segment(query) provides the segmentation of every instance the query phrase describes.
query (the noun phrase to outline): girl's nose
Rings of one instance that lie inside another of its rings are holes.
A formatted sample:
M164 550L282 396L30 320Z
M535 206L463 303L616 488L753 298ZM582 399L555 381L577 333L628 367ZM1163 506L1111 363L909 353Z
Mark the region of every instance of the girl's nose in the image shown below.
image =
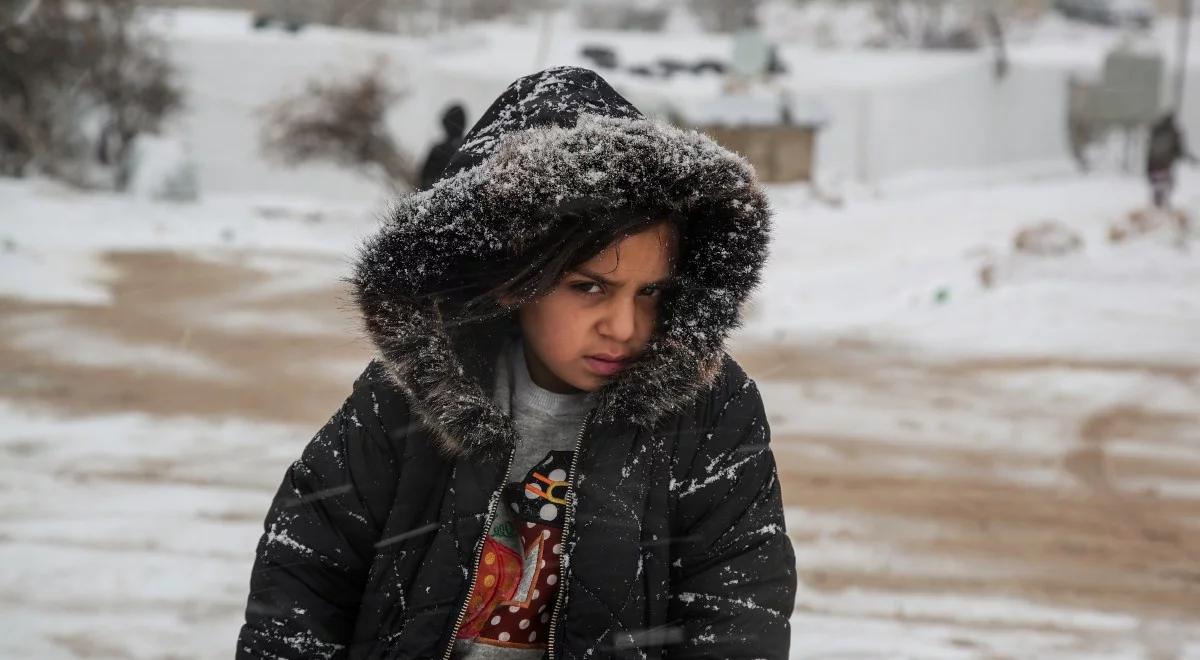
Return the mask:
M607 337L620 342L627 342L633 337L636 327L636 305L634 300L615 299L607 309L600 325L601 334Z

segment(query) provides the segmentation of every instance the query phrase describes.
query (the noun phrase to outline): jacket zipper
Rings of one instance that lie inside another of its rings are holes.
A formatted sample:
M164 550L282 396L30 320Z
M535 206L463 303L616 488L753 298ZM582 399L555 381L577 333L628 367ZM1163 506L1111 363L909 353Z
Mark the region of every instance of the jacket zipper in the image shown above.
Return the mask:
M568 541L574 519L576 500L576 488L575 484L578 468L578 463L584 436L594 412L594 408L585 418L579 432L568 475L567 503L562 536L562 554L560 558L558 569L558 590L556 596L556 603L551 616L551 623L548 635L547 647L549 660L555 660L555 641L558 622L562 615L566 602L566 595L568 590L567 579L567 572L569 564Z
M547 641L550 660L554 658L554 642L559 613L565 604L566 582L566 567L568 562L567 541L574 515L575 505L574 489L579 455L585 433L593 413L589 411L582 424L577 439L568 475L567 504L563 530L562 543L563 553L560 559L558 571L558 590ZM467 594L451 632L449 643L443 656L443 660L450 660L456 641L456 636L465 620L470 600L478 579L478 566L486 539L498 508L503 489L507 482L515 456L515 448L509 454L504 474L498 490L494 492L481 537L477 542L472 564L469 568L471 579Z
M456 641L456 636L465 620L469 606L471 595L474 591L478 578L478 566L486 540L498 509L500 500L515 458L515 447L508 454L508 458L504 473L498 488L492 495L482 534L476 544L473 561L469 568L471 577L470 584L458 616L451 632L449 643L443 655L443 660L450 660Z

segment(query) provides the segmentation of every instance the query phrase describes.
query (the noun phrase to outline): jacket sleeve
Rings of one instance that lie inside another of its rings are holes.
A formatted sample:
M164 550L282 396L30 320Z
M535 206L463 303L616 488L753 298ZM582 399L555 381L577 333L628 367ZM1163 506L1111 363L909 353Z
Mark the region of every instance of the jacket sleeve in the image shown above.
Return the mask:
M238 636L236 658L335 658L346 657L373 552L391 507L402 448L395 446L404 439L390 437L379 411L387 394L380 389L381 366L373 362L356 382L352 394L307 445L299 459L287 471L268 511L252 571L245 621Z
M676 541L667 618L680 633L666 651L669 658L787 658L790 644L790 617L794 604L796 581L794 550L786 534L775 460L769 446L770 431L756 384L735 367L709 405L708 420L699 430L698 449L686 466L676 466L678 476L672 483L676 504Z

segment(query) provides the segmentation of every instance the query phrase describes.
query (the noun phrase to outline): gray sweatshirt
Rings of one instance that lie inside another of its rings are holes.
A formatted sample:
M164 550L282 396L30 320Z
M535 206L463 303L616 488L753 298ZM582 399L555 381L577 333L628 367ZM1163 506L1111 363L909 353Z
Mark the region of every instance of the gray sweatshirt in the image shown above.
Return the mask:
M465 660L536 660L544 655L548 625L557 591L557 574L567 475L582 421L594 403L594 396L588 393L560 394L543 389L531 380L521 340L515 337L499 354L493 401L512 416L519 436L502 502L489 533L477 572L476 586L469 603L468 616L460 630L453 657Z

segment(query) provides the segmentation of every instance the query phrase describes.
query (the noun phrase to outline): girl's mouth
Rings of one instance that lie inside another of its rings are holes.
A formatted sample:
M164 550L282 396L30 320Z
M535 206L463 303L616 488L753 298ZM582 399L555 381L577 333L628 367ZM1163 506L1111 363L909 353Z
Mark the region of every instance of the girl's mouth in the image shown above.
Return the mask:
M628 357L618 358L611 358L607 356L585 356L584 359L590 370L599 375L606 376L611 376L616 374L623 370L632 362Z

